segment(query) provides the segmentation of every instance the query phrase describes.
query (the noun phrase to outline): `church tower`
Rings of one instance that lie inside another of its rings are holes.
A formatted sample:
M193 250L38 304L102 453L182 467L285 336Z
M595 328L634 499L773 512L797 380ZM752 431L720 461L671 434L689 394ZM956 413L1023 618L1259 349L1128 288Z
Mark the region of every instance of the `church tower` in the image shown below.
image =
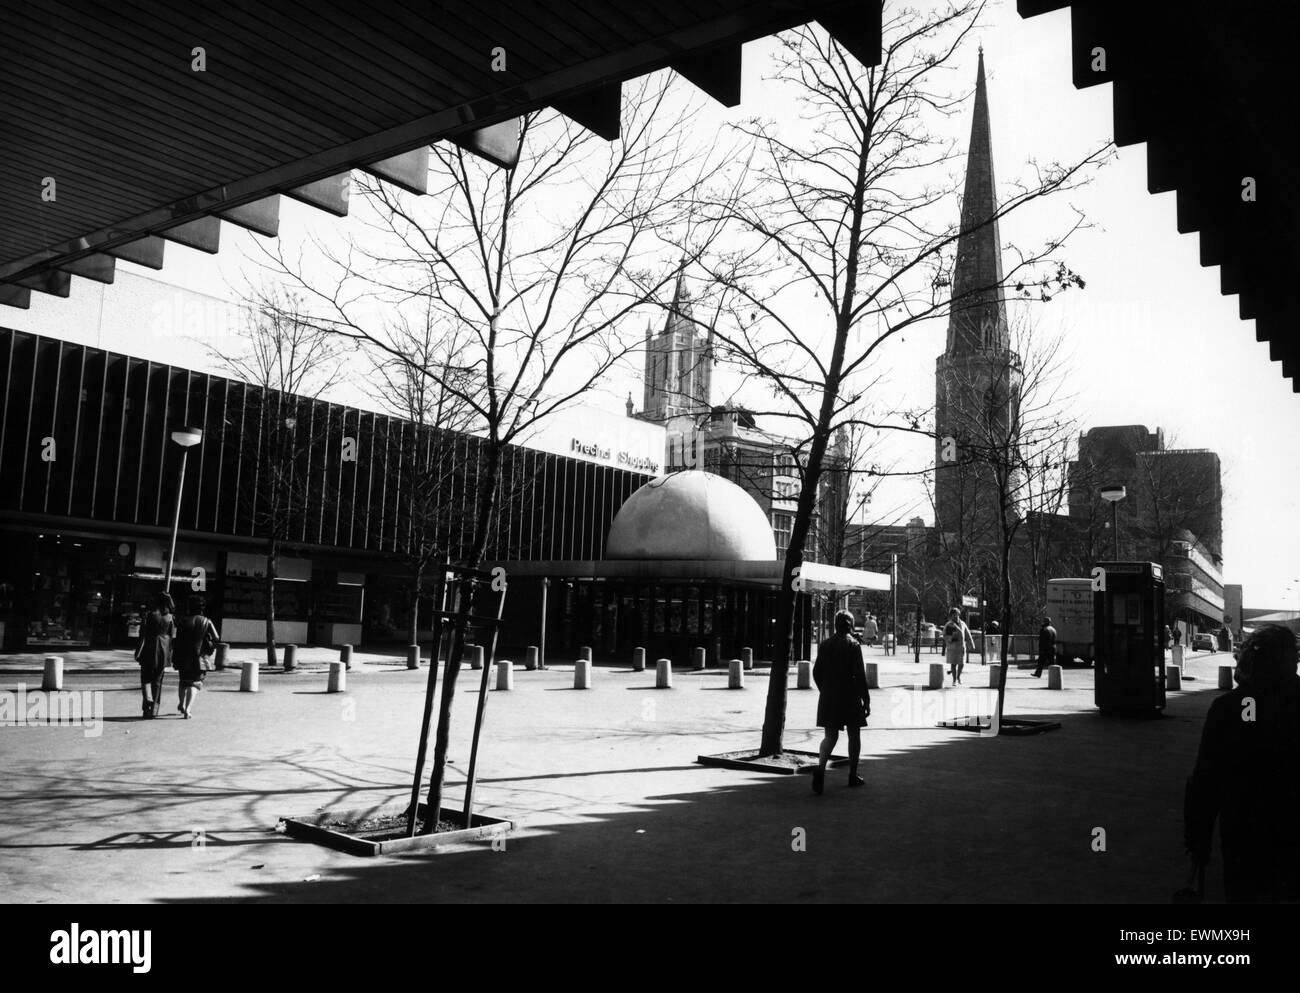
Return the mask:
M674 416L707 412L710 408L711 375L713 360L708 336L700 331L692 321L691 302L683 274L678 276L672 305L665 325L658 335L653 335L648 323L645 334L644 410L636 416L649 421L663 421Z
M998 439L1010 442L1018 421L1022 376L1020 360L1011 348L1002 278L1001 246L996 215L998 204L993 166L990 117L981 47L956 259L952 279L952 299L945 352L937 359L936 390L936 451L935 506L937 530L951 535L958 534L978 544L996 527L999 495L989 454ZM1013 476L1009 485L1013 495L1019 484L1019 476Z

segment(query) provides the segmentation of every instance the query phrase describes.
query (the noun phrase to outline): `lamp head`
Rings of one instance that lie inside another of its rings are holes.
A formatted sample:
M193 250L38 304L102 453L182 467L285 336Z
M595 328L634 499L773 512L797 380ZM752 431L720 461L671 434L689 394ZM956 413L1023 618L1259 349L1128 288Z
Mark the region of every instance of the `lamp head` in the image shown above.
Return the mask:
M1100 488L1100 495L1103 500L1114 503L1126 498L1126 488L1122 485L1108 485Z
M171 432L171 438L175 443L184 448L188 448L200 443L204 434L200 428L189 426L185 426Z

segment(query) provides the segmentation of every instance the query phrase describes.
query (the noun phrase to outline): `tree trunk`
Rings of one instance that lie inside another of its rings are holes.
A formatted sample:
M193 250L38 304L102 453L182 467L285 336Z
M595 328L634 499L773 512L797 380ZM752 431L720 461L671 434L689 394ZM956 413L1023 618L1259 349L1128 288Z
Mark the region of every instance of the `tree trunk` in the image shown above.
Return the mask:
M473 609L477 583L460 583L460 596L444 673L428 798L425 833L434 832L441 812L443 783L455 688L465 645L465 636ZM494 436L489 440L487 465L479 495L475 536L466 564L470 568L476 568L482 563L492 516L496 508L501 461L501 445ZM436 665L436 659L432 659L430 665Z
M999 675L996 725L1000 726L1002 717L1008 668L1008 650L1010 635L1012 629L1010 575L1009 567L1010 555L1010 542L1003 540L1000 559L1002 634L1001 670Z
M813 505L816 499L822 461L827 445L828 431L834 400L838 393L838 369L842 365L844 335L837 335L833 379L828 381L820 415L820 428L815 432L789 542L785 555L778 604L776 658L772 661L760 747L761 756L776 755L782 751L791 645L794 633L795 601L797 593L802 591L802 579L795 581L803 563L803 547L810 528Z
M266 615L265 630L267 661L268 666L277 666L275 615L275 602L274 598L278 556L278 541L274 538L270 538L267 543L265 588L266 592Z
M777 657L771 667L760 747L761 756L774 755L783 751L783 735L786 712L789 652L793 631L795 599L794 570L802 566L804 545L809 529L841 382L848 336L852 328L852 313L857 284L866 178L867 155L872 139L872 127L870 123L860 146L855 179L843 293L836 319L834 344L824 383L823 391L790 540L786 553L778 603Z
M411 597L411 605L409 613L409 636L407 644L412 645L418 644L419 624L419 604L422 591L424 569L423 564L417 564L414 569L410 591ZM435 646L431 655L431 664L437 664L437 646Z

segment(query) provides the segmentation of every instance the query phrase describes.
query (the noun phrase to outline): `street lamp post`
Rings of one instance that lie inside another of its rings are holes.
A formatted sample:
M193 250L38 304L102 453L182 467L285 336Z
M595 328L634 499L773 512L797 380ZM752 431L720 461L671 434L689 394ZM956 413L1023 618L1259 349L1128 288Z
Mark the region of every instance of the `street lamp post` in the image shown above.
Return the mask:
M1112 523L1114 555L1114 560L1119 561L1119 541L1117 521L1117 513L1118 503L1126 497L1126 487L1122 485L1108 485L1100 488L1100 497L1112 505Z
M177 541L184 479L189 449L201 442L203 431L196 427L185 426L172 432L171 439L182 449L182 459L177 488L173 527L164 583L164 591L169 593L174 563L175 552Z
M898 625L898 555L895 551L891 556L891 588L892 610L891 637L891 653L896 656L898 652L898 640L899 636Z
M541 624L540 629L538 667L541 671L546 669L546 638L548 595L550 583L549 577L543 577L541 588Z

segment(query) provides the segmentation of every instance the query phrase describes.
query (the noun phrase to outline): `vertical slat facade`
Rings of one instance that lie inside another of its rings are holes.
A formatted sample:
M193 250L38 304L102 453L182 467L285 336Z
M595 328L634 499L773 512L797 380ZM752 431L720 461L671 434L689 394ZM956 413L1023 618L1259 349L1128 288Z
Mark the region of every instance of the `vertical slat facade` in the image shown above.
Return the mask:
M431 538L459 561L471 550L486 440L318 400L263 395L259 389L237 381L21 332L0 329L0 478L0 510L47 516L53 526L65 519L169 530L175 506L181 454L169 434L182 424L202 428L203 442L190 450L181 502L181 530L189 535L257 540L267 505L267 458L279 447L290 451L291 470L280 476L290 491L290 544L368 551L387 558L406 556ZM506 446L497 507L490 521L486 556L493 559L587 559L601 556L610 522L628 496L650 477L535 450ZM412 511L411 495L426 477L435 481L428 507ZM275 432L291 412L297 418L293 441L279 446ZM46 438L54 438L54 461L42 459Z

